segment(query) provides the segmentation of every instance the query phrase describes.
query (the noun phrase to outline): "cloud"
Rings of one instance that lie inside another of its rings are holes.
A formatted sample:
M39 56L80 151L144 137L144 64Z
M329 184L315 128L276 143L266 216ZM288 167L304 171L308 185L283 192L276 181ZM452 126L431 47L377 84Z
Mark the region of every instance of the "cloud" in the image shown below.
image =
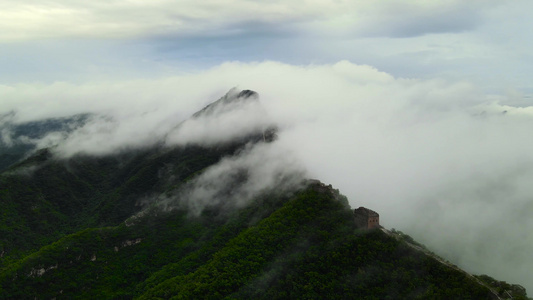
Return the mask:
M454 1L435 1L430 3L418 1L411 1L409 2L390 2L385 5L377 5L369 6L362 17L363 21L355 31L365 36L383 36L395 38L406 38L429 34L455 33L469 31L475 28L481 21L484 8L492 6L489 1L480 6L481 3L469 3Z
M304 183L305 169L289 150L282 147L276 143L260 143L253 145L249 145L237 155L225 158L215 165L209 168L200 175L191 181L177 194L163 200L159 203L168 209L179 207L185 207L193 214L198 215L207 207L218 207L222 209L237 207L242 207L255 197L264 193L278 193L282 194L298 190Z
M263 2L240 0L212 1L156 1L144 2L119 0L83 2L79 1L51 1L41 2L26 0L0 3L0 68L5 71L0 75L1 83L66 81L84 83L89 79L112 80L123 78L157 77L209 68L231 60L247 61L276 60L293 64L330 63L345 59L363 64L370 64L398 77L463 79L474 80L487 91L501 93L513 89L530 92L531 72L529 71L531 31L526 30L532 3L522 0L509 2L495 1L382 1L275 1Z
M221 144L255 134L264 132L275 125L257 99L257 94L251 91L248 95L241 93L235 89L231 89L224 97L195 114L192 118L186 120L168 133L165 138L166 144L170 146L177 145L181 146L190 144L206 146L211 146L217 144Z
M0 132L0 145L2 144L8 147L11 147L13 144L12 132L7 128L2 128L2 129Z
M287 21L318 13L316 4L310 8L294 9L295 3L284 4L278 3L261 4L256 2L244 1L214 1L200 2L184 0L178 3L171 1L144 2L136 1L95 1L88 3L81 1L49 1L44 3L27 0L27 1L3 3L0 15L0 28L3 32L0 36L0 40L5 42L44 38L62 38L77 37L100 38L128 38L158 34L177 34L182 36L195 35L231 35L235 33L233 24L243 22L267 22L271 24L281 21Z
M161 79L82 84L14 85L2 87L4 97L0 107L3 112L14 110L19 121L89 111L104 114L71 134L56 141L69 155L83 148L88 153L101 155L103 149L109 153L125 147L138 147L167 135L172 143L208 141L218 142L220 136L230 138L246 132L255 125L275 121L279 128L279 139L272 145L250 150L242 155L243 161L228 159L197 181L203 189L190 193L199 199L206 199L224 188L208 180L227 173L230 180L249 167L270 168L261 157L269 157L297 170L305 169L308 176L332 184L348 197L352 207L366 206L379 212L383 225L407 232L436 252L475 273L485 273L509 282L519 283L532 291L531 260L520 253L533 253L530 236L533 226L526 214L532 209L530 197L533 191L527 183L533 181L533 146L529 130L533 125L533 108L512 106L514 99L485 95L474 85L468 82L433 79L429 80L398 78L367 65L356 65L347 61L330 64L296 66L271 61L256 63L228 62L206 70ZM251 106L205 122L191 121L180 134L172 131L188 117L222 95L232 86L258 91L261 109ZM278 182L270 174L283 173L274 165L268 174L250 174L250 183L259 189Z
M410 36L428 33L453 32L471 29L477 21L478 11L487 6L493 6L495 2L475 2L466 4L460 1L435 1L429 2L412 0L398 4L390 2L377 3L373 1L363 0L347 2L331 1L281 1L263 2L238 0L214 1L193 1L183 0L178 3L171 1L153 1L149 2L116 0L112 1L54 1L40 2L27 0L23 1L9 1L0 5L0 42L14 42L35 39L66 38L112 38L125 39L159 35L190 36L231 36L266 30L271 33L273 28L285 28L297 31L311 32L318 27L332 32L361 31L398 36ZM418 26L427 20L431 26ZM255 24L252 26L242 26L245 24Z

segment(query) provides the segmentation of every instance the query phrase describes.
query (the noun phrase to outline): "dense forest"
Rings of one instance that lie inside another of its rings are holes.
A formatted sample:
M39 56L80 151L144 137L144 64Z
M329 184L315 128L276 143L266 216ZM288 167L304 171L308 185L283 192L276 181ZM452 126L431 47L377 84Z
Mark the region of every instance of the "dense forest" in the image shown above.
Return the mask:
M445 262L405 234L380 228L371 230L356 227L352 210L346 198L339 191L316 180L301 179L292 189L281 189L275 186L261 191L243 203L224 201L209 202L197 212L192 212L186 191L192 188L196 179L222 160L240 155L245 147L274 141L275 133L271 129L215 146L183 146L169 147L158 145L102 156L78 155L68 158L57 158L51 149L36 150L10 163L0 176L0 299L273 299L505 299L527 299L525 290L519 286L498 281L486 275L475 277ZM244 169L231 174L228 184L220 192L225 200L240 186L249 184L246 180L249 170ZM247 91L236 97L240 99L252 95ZM211 112L212 105L195 115Z

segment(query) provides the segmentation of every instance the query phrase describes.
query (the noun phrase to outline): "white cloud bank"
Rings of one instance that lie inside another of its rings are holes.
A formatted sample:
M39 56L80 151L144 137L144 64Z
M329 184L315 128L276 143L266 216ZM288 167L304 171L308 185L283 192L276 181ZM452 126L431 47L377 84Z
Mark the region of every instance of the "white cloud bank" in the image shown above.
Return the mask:
M303 186L304 168L299 160L295 157L293 153L275 144L261 143L254 145L249 145L243 149L239 155L224 158L191 181L176 195L159 202L168 208L172 208L176 206L185 206L191 214L200 214L206 206L221 205L219 209L238 207L242 207L255 197L265 192L283 194L296 191Z
M533 108L500 105L505 99L486 96L469 83L397 78L368 66L343 61L330 65L294 66L275 62L249 63L230 62L198 73L156 80L74 85L69 84L4 86L0 112L16 110L18 120L30 120L47 116L60 116L86 111L106 113L108 118L94 120L60 143L69 154L83 148L90 153L101 154L127 147L135 147L157 140L195 111L221 96L232 86L257 91L266 114L282 128L274 148L289 150L307 170L310 176L332 184L347 196L353 207L366 206L379 211L383 225L405 231L440 254L474 273L486 273L499 279L521 284L533 292L531 272L533 264L528 255L533 252L533 223L528 215L533 211L533 186L533 142L530 137L533 126ZM241 112L237 114L242 123L221 122L213 125L224 128L229 137L254 124L258 115ZM203 130L203 138L210 139L209 130ZM172 141L178 143L190 138L182 137Z

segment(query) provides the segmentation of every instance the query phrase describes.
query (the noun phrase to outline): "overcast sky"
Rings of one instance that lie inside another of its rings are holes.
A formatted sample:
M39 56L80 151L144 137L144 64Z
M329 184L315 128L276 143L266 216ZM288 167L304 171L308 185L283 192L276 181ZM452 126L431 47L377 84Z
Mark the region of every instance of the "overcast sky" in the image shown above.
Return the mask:
M7 1L0 3L0 83L74 81L114 78L158 77L208 68L226 61L238 61L245 62L271 60L300 65L330 63L345 59L357 64L369 64L396 77L417 78L444 78L473 81L489 92L500 93L517 92L529 95L532 91L533 76L529 67L533 61L530 49L533 42L530 13L533 3L527 0L501 1L496 0L400 1L353 0L349 1L249 1L245 0L189 1L185 0L135 1L116 0L112 1Z
M403 230L461 267L526 286L532 295L533 220L529 217L533 209L533 168L533 109L530 105L533 92L533 35L532 0L409 1L250 1L228 0L206 1L143 1L137 0L57 1L9 0L0 2L0 113L16 111L16 122L88 112L104 113L110 117L97 118L65 140L64 153L90 149L103 153L153 142L209 102L217 99L233 87L256 90L268 117L246 112L247 118L278 122L282 130L278 144L293 155L301 160L309 175L338 187L354 207L365 205L380 211L383 225ZM215 124L216 136L231 136L228 122ZM51 136L41 144L47 145L65 137ZM199 130L207 138L212 129Z

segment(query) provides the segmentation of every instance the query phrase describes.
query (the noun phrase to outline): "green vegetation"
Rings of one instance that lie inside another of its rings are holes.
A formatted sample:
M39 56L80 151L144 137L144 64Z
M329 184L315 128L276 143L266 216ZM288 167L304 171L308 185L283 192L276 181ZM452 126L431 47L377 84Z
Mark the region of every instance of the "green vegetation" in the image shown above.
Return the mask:
M487 275L480 275L476 277L489 286L501 297L505 299L509 298L517 300L525 300L532 299L527 297L526 289L519 285L514 284L510 284L504 281L499 281Z
M275 138L275 130L269 129L268 134L252 135L231 143L210 148L193 147L175 148L154 147L101 157L79 156L62 160L55 159L48 149L41 150L0 174L0 299L294 299L489 299L510 294L516 299L525 299L526 294L522 287L497 281L485 275L475 278L442 262L409 236L398 231L388 233L379 229L368 231L357 229L347 199L338 192L315 181L309 181L307 186L293 192L265 191L241 206L220 202L206 206L199 215L192 214L179 198L168 211L155 204L158 198L178 193L207 168L225 157L238 153L247 143L268 142ZM233 184L229 183L222 193L230 193L242 178L235 176Z
M195 218L182 210L146 215L138 219L134 225L86 229L67 236L4 268L0 276L0 298L49 298L58 297L86 299L91 298L106 299L229 298L233 299L268 298L332 298L387 299L411 298L464 299L488 299L490 291L464 274L445 265L378 230L366 232L356 230L346 199L332 190L324 191L312 186L288 198L267 193L244 208L225 213L217 207L211 207Z
M176 188L191 176L238 150L240 145L236 144L214 149L206 149L195 147L175 149L161 149L155 148L106 157L92 157L80 156L67 160L54 160L48 150L43 150L0 175L0 254L0 268L8 263L59 239L68 234L91 227L116 226L142 209L138 202Z

